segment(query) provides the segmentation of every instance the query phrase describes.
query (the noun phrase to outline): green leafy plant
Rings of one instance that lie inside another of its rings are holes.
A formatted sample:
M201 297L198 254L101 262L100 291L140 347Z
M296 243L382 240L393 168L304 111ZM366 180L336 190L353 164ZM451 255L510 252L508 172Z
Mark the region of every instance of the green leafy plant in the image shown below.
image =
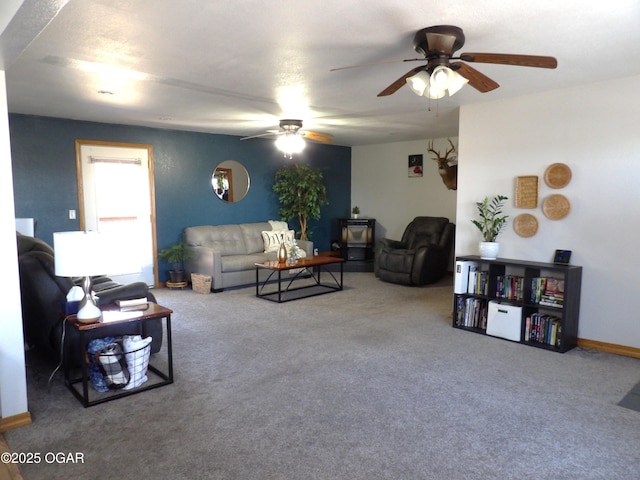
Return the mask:
M280 207L278 212L283 221L297 220L300 227L300 240L308 240L308 221L312 219L319 220L321 207L328 203L326 189L320 169L302 164L281 167L276 173L273 189L279 196Z
M186 250L185 246L183 242L177 242L177 243L167 248L162 250L158 253L158 257L172 264L174 271L182 270L182 266L184 261L192 257L191 251Z
M360 214L360 210L358 206L354 206L352 209L352 214L356 215Z
M480 220L471 220L474 225L481 231L484 242L495 242L498 235L508 219L508 215L503 215L502 209L504 205L504 201L509 198L502 195L497 195L490 201L488 197L485 197L482 202L476 202Z

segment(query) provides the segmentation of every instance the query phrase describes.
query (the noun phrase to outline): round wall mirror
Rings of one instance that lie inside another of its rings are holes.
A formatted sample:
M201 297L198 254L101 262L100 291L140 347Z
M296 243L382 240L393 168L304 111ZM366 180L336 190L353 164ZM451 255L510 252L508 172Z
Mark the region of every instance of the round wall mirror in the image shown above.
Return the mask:
M222 200L228 202L237 202L243 199L249 190L250 182L249 174L243 165L234 160L225 160L218 165L213 172L211 181L213 190L215 195Z

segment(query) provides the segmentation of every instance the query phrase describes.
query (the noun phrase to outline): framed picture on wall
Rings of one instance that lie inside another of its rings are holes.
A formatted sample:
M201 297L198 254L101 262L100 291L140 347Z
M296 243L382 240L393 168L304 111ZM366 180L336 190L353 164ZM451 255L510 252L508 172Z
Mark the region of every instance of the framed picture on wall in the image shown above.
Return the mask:
M417 154L415 155L408 155L408 177L423 177L423 154Z

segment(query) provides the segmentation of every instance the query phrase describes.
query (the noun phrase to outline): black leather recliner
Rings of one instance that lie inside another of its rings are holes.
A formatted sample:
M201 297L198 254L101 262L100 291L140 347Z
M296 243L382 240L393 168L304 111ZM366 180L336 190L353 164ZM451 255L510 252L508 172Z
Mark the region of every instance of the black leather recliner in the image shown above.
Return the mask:
M455 230L455 225L446 218L421 216L415 218L406 228L401 241L393 240L385 238L377 242L375 252L374 273L383 281L408 285L424 285L438 281L447 273L450 257L454 242Z
M37 348L59 360L63 331L63 311L67 293L74 284L71 279L55 275L54 251L45 241L17 233L18 256L23 323L25 340L28 346ZM102 305L112 303L116 300L146 297L148 301L156 303L156 299L144 282L137 282L126 285L121 285L104 276L93 277L93 288ZM66 337L64 358L78 366L85 348L79 348L77 334L72 328L66 328L64 332ZM163 333L161 319L146 321L146 329L142 333L144 337L152 336L151 352L155 353L161 349ZM100 329L99 337L112 336L139 333L131 330L131 326L114 325Z

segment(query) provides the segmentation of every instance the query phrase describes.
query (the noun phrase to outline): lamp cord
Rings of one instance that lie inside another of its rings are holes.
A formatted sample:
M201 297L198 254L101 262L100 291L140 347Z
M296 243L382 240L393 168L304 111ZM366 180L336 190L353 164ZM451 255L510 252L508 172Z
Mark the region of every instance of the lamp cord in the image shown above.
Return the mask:
M47 384L47 390L50 394L51 384L54 376L58 372L62 365L64 360L64 344L66 332L66 328L67 320L70 316L66 316L62 321L62 333L60 345L60 360L58 364L53 371L49 377Z

